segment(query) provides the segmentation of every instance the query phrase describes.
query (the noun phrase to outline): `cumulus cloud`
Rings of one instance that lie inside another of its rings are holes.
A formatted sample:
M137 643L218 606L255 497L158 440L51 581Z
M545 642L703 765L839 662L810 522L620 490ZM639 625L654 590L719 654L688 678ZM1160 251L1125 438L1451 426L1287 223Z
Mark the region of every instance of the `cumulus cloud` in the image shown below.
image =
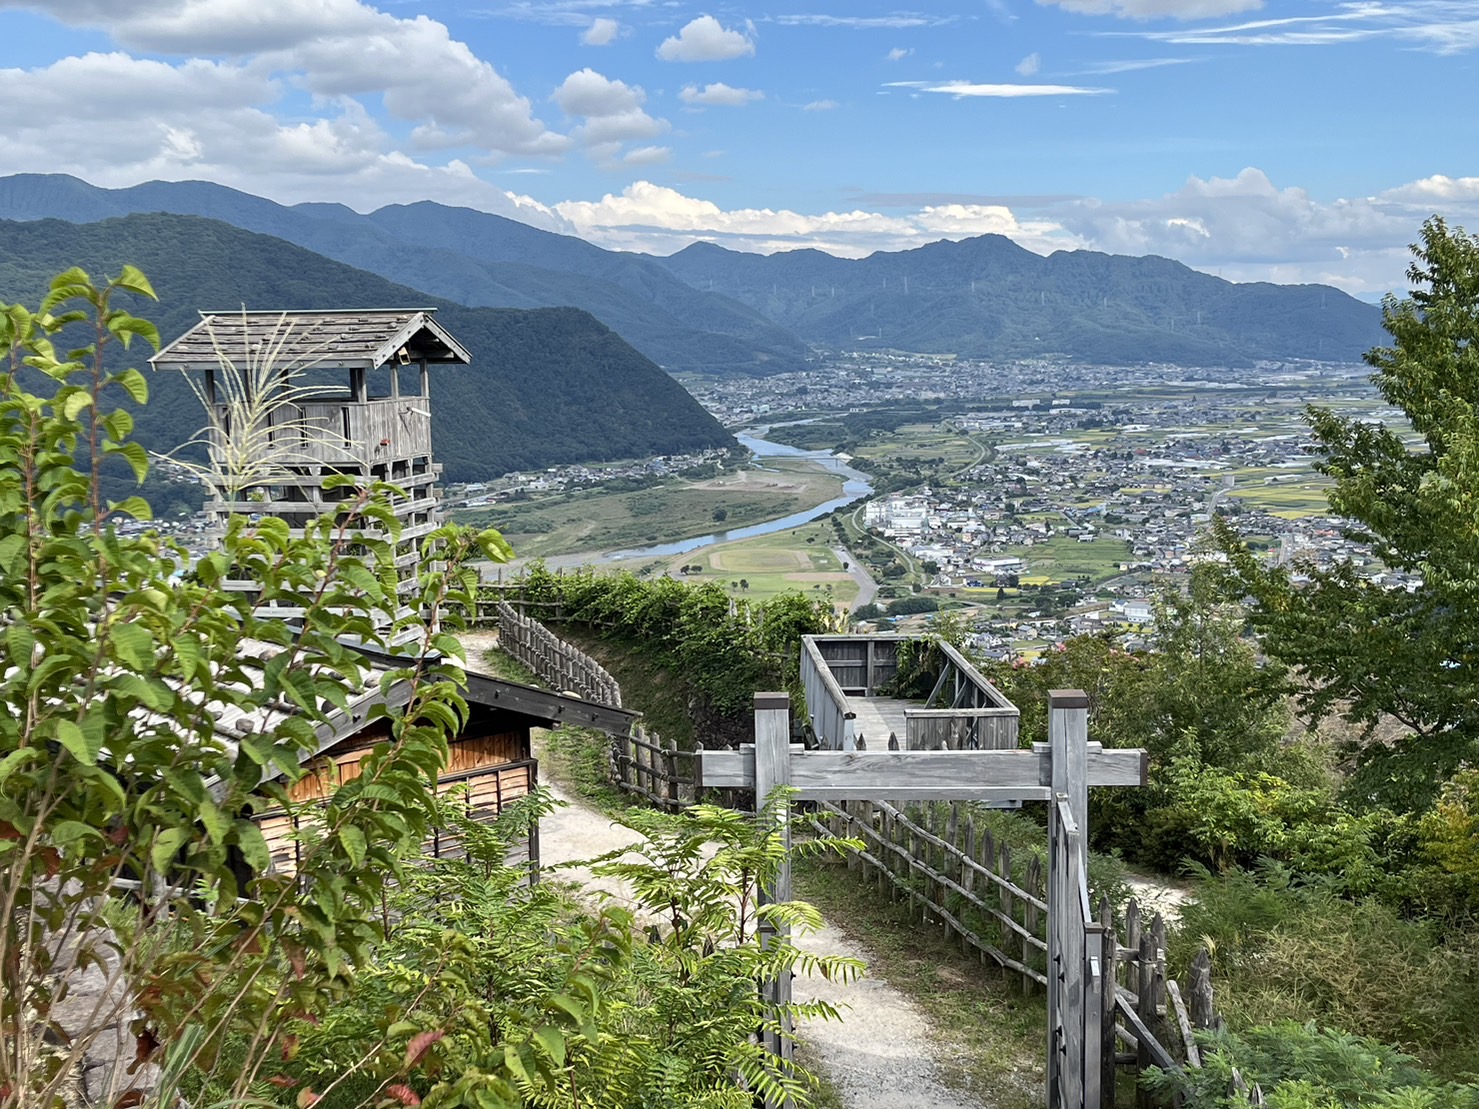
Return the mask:
M265 109L282 94L277 81L253 66L195 59L176 65L117 52L81 55L31 70L0 69L0 98L12 111L0 149L0 172L67 172L104 187L124 187L148 180L210 180L282 202L341 201L361 210L428 199L498 213L552 230L569 231L570 226L547 206L491 185L460 158L433 165L396 150L390 138L356 100L341 101L320 118L284 122ZM89 126L53 127L47 121L59 118L89 119Z
M684 103L695 107L712 106L743 106L753 101L764 99L764 92L757 90L733 87L721 82L707 84L701 88L695 85L687 85L680 91L679 96Z
M622 27L617 20L605 17L596 17L582 33L580 39L581 43L585 45L598 46L608 45L616 39Z
M836 100L828 99L821 99L806 103L801 110L809 112L827 111L836 109L840 105Z
M403 20L353 0L319 0L309 5L296 0L141 0L123 5L96 0L55 0L45 10L69 25L100 28L125 47L160 54L217 54L251 63L253 67L329 100L374 95L393 118L412 125L411 142L418 149L472 148L490 155L550 155L565 149L569 142L533 117L530 100L517 94L506 79L462 42L453 38L445 25L423 16Z
M1036 0L1040 4L1046 6L1059 6L1068 11L1091 15L1110 15L1120 18L1141 20L1169 18L1185 21L1219 17L1261 8L1264 0Z
M980 97L997 98L1015 98L1080 95L1102 95L1114 93L1113 89L1049 84L1022 84L976 83L959 80L938 83L915 81L886 83L885 87L909 88L924 92L947 94L959 99Z
M888 62L897 62L915 53L914 48L903 48L895 47L888 52L885 57Z
M748 25L745 30L727 29L715 18L706 14L694 19L684 26L677 35L666 38L657 49L657 58L673 62L697 62L726 60L755 54L753 28Z
M587 67L568 75L550 97L567 116L584 120L572 132L572 137L587 147L587 151L596 161L606 164L615 162L621 145L631 141L656 138L670 127L666 121L652 117L642 108L647 96L642 88L609 78Z
M809 215L783 209L721 209L718 205L647 181L638 181L618 194L608 194L598 201L569 201L554 206L584 237L608 247L670 253L697 241L714 241L737 249L766 252L811 246L847 257L860 257L878 250L903 249L943 238L962 238L989 232L1008 234L1028 246L1043 250L1076 244L1072 238L1041 222L1020 222L1007 208L964 205L930 206L911 216L890 216L860 210Z
M1028 77L1036 75L1041 67L1041 61L1040 54L1034 52L1023 58L1015 67L1015 71L1019 76Z

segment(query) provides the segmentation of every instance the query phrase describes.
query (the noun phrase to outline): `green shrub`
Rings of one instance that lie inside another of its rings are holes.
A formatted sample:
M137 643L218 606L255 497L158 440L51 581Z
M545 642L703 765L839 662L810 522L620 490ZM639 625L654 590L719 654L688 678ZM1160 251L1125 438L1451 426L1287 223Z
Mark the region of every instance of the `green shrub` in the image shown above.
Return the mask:
M1407 919L1375 897L1347 900L1318 885L1296 884L1288 868L1268 864L1258 875L1240 870L1217 876L1202 871L1196 898L1183 906L1181 925L1169 940L1172 966L1183 969L1203 944L1211 950L1218 1006L1234 1029L1283 1021L1317 1021L1395 1044L1449 1076L1479 1069L1479 1044L1472 1033L1479 1008L1479 947L1471 933L1456 932L1444 937L1433 921Z
M1179 1097L1186 1109L1236 1109L1249 1103L1230 1095L1234 1068L1248 1088L1259 1086L1270 1109L1356 1109L1367 1105L1394 1109L1473 1109L1479 1105L1479 1086L1446 1083L1418 1067L1416 1060L1378 1041L1310 1023L1284 1022L1235 1033L1199 1033L1205 1066L1171 1073L1153 1069L1143 1081L1154 1090Z

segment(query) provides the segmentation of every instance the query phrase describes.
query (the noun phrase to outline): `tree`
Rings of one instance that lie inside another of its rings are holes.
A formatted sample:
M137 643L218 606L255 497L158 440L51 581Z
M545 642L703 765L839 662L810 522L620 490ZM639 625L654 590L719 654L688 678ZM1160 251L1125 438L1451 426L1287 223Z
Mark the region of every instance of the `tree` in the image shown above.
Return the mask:
M1230 557L1234 589L1252 598L1251 619L1270 651L1295 666L1306 683L1301 700L1315 717L1334 712L1370 727L1387 716L1403 724L1410 735L1393 747L1369 745L1353 780L1353 799L1411 809L1430 805L1440 784L1463 762L1479 756L1479 357L1479 240L1435 217L1425 223L1408 274L1414 289L1405 301L1389 296L1383 304L1384 324L1393 342L1365 355L1381 398L1402 410L1421 443L1410 449L1401 429L1375 425L1312 405L1305 413L1316 443L1317 468L1334 481L1328 500L1348 539L1367 548L1387 569L1403 576L1395 588L1342 561L1329 568L1299 564L1309 584L1297 587L1289 570L1260 565L1226 521L1214 521L1216 540Z
M218 550L198 558L159 535L123 536L115 521L149 518L143 499L105 500L103 465L123 461L142 482L150 465L115 397L145 402L149 383L137 369L111 367L111 350L141 340L158 347L158 331L114 302L154 294L143 274L126 266L118 277L99 286L78 269L57 276L37 311L0 305L0 809L0 1103L11 1109L51 1109L77 1084L89 1100L113 1105L127 1084L211 1068L226 1043L243 1045L227 1093L241 1099L271 1059L291 1053L287 1024L327 1013L381 932L382 894L423 839L434 807L433 783L466 706L457 692L459 644L447 631L448 603L471 607L475 577L463 564L475 550L501 561L509 551L498 535L442 526L423 539L426 560L410 613L396 592L396 524L383 486L364 488L296 537L280 519L232 520ZM389 739L362 762L362 773L317 810L295 804L275 779L299 776L302 759L318 749L315 730L367 680L367 664L344 636L375 645L402 631L413 639L404 667L391 674L410 694L403 708L370 710L388 720ZM264 838L250 814L271 805L305 822L298 877L272 871ZM275 602L301 610L299 626L256 616L255 603ZM91 1063L120 1053L145 1065L138 1075ZM254 580L257 597L225 588L228 576ZM216 724L231 717L250 724L228 741ZM389 534L384 540L355 533L371 522Z
M728 513L727 509L721 506L714 509L712 513L712 519L716 522L722 523L727 519Z

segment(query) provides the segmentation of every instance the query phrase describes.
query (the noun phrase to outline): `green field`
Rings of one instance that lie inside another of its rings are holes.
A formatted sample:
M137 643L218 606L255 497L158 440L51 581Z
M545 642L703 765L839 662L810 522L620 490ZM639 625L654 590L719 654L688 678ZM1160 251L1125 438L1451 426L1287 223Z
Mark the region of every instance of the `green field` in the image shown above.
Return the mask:
M458 522L496 527L504 533L520 558L603 551L662 543L753 524L804 510L840 495L842 480L806 459L769 460L765 469L751 468L699 482L676 479L652 488L620 494L596 489L545 496L452 514Z
M1081 542L1074 538L1057 536L1028 547L1014 548L1008 553L1024 558L1028 572L1021 577L1023 584L1047 584L1087 576L1093 584L1104 581L1119 574L1119 564L1131 559L1129 544L1122 540L1100 536L1089 542Z
M829 600L838 606L849 606L858 593L858 587L831 549L836 539L829 524L813 523L801 527L741 541L715 545L662 561L656 570L696 582L717 582L749 598L765 598L791 589ZM700 566L698 573L681 574L681 566Z

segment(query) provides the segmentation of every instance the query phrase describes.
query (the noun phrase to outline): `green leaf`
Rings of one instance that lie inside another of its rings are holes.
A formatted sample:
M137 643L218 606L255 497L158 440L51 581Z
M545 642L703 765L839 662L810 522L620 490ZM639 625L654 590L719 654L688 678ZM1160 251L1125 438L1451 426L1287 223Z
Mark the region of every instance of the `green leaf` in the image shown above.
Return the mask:
M240 819L235 822L237 845L245 862L257 873L262 873L268 870L271 864L270 851L260 828L254 820Z
M566 1046L564 1037L554 1026L544 1025L535 1031L534 1036L535 1041L545 1050L557 1067L563 1066L566 1058Z
M101 748L101 738L103 733L99 729L95 734L98 740L96 745L91 742L81 727L71 720L63 720L58 723L57 737L62 746L76 759L85 765L91 766L96 765L97 756Z
M158 301L158 297L145 275L138 269L132 265L124 264L118 277L112 283L114 287L128 290Z
M114 445L106 449L105 453L112 455L121 455L133 470L136 480L142 482L147 475L149 467L148 454L144 447L135 441Z
M17 622L10 625L6 630L7 647L12 664L23 667L28 667L32 660L35 642L34 635L25 623Z
M154 870L162 874L168 870L174 861L176 855L187 840L189 835L188 829L181 827L164 828L157 836L151 849L150 858Z
M117 657L133 671L141 673L152 671L155 660L155 645L153 637L147 629L135 623L116 623L110 628L109 638Z
M359 827L352 825L346 825L340 831L340 841L352 864L356 867L363 865L367 848L367 841L364 833Z
M87 391L80 389L68 394L62 402L62 412L64 417L69 420L74 420L86 409L92 405L92 398Z
M109 502L109 512L125 514L139 521L148 521L153 519L152 508L148 502L140 496L134 495L117 502Z
M148 399L148 382L137 369L129 368L117 375L115 381L126 390L133 401L138 404L145 404Z

